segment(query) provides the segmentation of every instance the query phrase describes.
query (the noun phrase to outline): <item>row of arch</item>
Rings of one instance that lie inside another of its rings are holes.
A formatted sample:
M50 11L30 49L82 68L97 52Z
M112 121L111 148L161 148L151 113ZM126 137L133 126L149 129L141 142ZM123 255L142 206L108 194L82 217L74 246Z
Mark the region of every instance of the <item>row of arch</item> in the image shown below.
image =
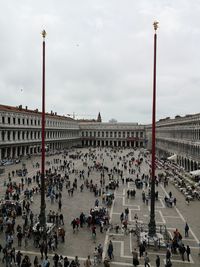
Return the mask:
M179 166L183 167L186 171L191 172L189 171L194 171L200 169L200 161L195 160L185 157L186 156L177 155L176 162ZM165 151L165 150L160 149L156 151L158 156L158 157L162 159L162 158L166 159L170 156L174 155L176 153L170 153Z
M177 164L183 167L186 171L191 172L189 171L194 171L200 168L200 162L195 161L181 156L178 156L177 159Z

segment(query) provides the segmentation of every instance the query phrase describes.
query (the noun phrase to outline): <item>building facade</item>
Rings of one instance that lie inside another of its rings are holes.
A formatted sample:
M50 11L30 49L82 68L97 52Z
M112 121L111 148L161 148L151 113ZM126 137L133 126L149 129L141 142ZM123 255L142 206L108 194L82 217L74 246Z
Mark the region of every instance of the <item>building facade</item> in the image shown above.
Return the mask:
M101 122L101 116L99 112L97 120L88 121L86 120L79 121L65 116L60 116L55 113L46 113L46 126L45 139L47 148L52 151L78 146L86 147L91 146L95 147L100 146L104 147L108 146L113 147L144 147L151 150L151 125L140 125L137 123L123 123L113 122L105 123ZM166 158L173 155L176 163L183 167L188 171L192 171L200 168L200 114L188 115L183 117L177 116L173 119L168 118L160 120L156 124L156 152L158 157L162 158ZM0 105L0 159L16 158L27 155L38 154L41 152L41 113L37 110L31 110L27 107L23 108L21 105L17 107L8 106L4 105Z
M187 115L183 117L177 116L173 119L168 118L162 119L156 123L156 152L159 157L167 158L173 155L173 158L176 163L184 168L185 170L190 171L200 169L200 114L195 114L193 115ZM146 131L148 142L147 148L151 149L151 125L146 126Z
M80 122L80 126L82 146L95 146L93 147L99 146L127 147L144 147L146 138L145 133L145 125L139 125L136 123L114 123L84 122Z
M0 105L0 159L15 158L29 154L37 154L41 152L41 112L38 111L38 109L34 110L30 110L26 107L22 109L22 106L15 107ZM51 150L62 149L70 147L76 145L80 143L80 134L78 122L70 118L63 116L59 116L55 113L51 112L50 114L46 113L46 129L45 136L46 146Z

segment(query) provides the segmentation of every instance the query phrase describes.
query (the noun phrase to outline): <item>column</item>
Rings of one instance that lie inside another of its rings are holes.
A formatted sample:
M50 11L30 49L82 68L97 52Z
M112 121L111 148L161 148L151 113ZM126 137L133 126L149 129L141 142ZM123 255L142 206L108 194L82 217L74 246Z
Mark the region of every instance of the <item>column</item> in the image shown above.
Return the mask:
M4 157L7 158L7 148L5 148L5 152Z
M8 141L8 131L5 131L5 133L4 140L7 141Z
M13 147L10 147L10 158L13 158Z
M13 141L13 131L11 129L10 134L10 141Z
M17 150L18 152L18 147L15 147L15 153L14 157L17 158L18 157Z
M19 154L21 157L22 153L22 146L20 146L19 152L20 152Z
M26 147L24 147L24 155L25 157L27 153L26 152Z

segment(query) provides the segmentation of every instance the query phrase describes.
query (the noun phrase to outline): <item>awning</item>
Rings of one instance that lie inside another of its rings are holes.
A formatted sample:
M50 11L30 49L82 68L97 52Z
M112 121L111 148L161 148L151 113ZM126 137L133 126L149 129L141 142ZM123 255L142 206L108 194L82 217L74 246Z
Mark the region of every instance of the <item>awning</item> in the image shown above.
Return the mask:
M196 176L200 175L200 168L199 170L191 171L190 174L194 176Z
M175 161L177 160L177 155L175 154L167 158L168 160Z

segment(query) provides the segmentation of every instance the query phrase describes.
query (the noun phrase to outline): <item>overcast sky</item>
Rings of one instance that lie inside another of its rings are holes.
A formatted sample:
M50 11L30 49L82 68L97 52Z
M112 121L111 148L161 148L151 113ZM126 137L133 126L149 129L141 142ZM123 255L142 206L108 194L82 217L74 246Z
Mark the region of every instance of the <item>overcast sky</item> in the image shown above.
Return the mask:
M158 36L157 75L157 119L170 116L200 113L200 0L194 0L55 0L0 0L1 5L0 14L0 86L1 98L0 103L15 106L21 104L32 109L41 108L42 38L40 33L44 27L47 31L46 46L46 111L57 111L59 115L76 113L79 117L91 118L90 116L96 117L100 110L104 122L114 117L119 122L127 121L132 122L151 123L153 63L153 22L156 18L160 24Z

